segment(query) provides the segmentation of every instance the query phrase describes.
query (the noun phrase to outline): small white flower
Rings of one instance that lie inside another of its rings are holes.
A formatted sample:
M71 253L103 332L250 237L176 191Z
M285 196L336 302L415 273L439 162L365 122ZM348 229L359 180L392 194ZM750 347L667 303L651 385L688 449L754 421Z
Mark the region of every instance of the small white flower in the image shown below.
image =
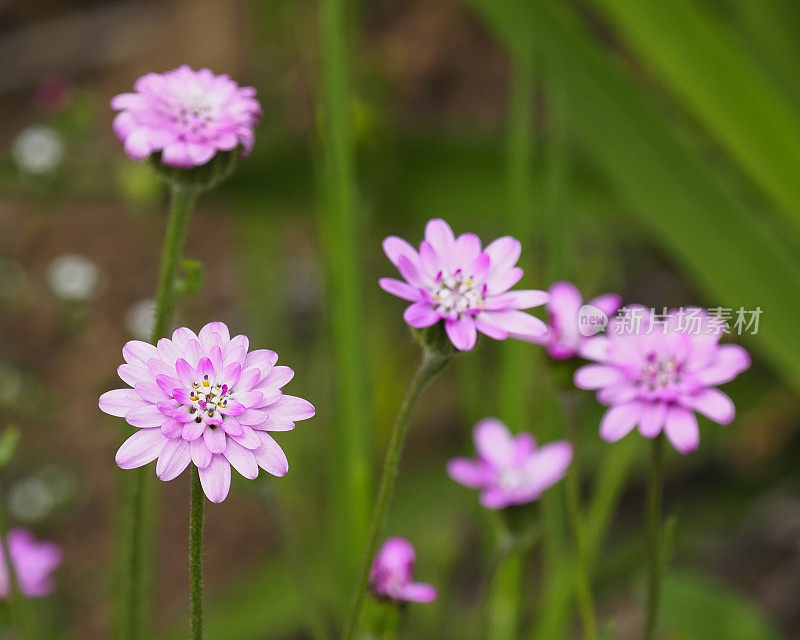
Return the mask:
M55 259L49 266L47 272L47 281L52 292L59 298L66 301L86 301L93 297L99 286L101 277L100 271L96 264L84 256L76 254L65 254Z
M147 298L137 301L128 309L125 315L125 323L132 336L138 339L147 341L150 340L155 320L155 300Z
M20 168L30 173L41 174L51 172L59 166L65 156L65 148L62 138L58 132L46 125L36 125L24 129L15 139L11 153L14 160Z

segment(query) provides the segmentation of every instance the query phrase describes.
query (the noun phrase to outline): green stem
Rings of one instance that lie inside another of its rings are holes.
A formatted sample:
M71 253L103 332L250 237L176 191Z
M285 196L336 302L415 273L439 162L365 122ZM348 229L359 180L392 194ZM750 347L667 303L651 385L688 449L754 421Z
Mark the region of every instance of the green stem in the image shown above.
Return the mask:
M121 584L122 602L122 619L120 625L120 640L142 640L150 635L146 619L152 590L147 588L147 576L152 565L149 549L153 534L153 523L155 516L149 502L150 471L144 467L129 471L129 487L123 532L125 542ZM172 185L170 193L170 208L164 241L157 287L155 316L151 342L155 343L167 333L173 315L177 298L175 283L189 217L197 195L196 190L178 185Z
M579 453L577 446L577 431L575 423L574 409L567 398L563 402L565 429L568 437L573 445L573 460L566 478L566 483L568 506L568 513L575 543L575 583L578 608L585 640L597 640L596 616L594 602L591 587L591 576L588 559L586 533L586 523L581 502L580 491L580 478Z
M361 562L355 588L341 638L341 640L353 640L360 621L367 590L369 571L384 524L389 503L391 499L398 472L398 467L412 412L422 392L428 384L451 360L453 356L426 350L404 397L391 434L371 518L366 545L362 553Z
M189 541L190 595L190 605L189 636L190 640L203 640L203 592L202 569L202 547L204 512L204 496L197 467L190 464L191 469L190 478L190 508Z
M9 585L9 601L11 614L17 629L25 640L37 640L40 636L29 607L29 600L25 597L20 588L15 565L11 559L10 549L8 543L8 532L3 511L0 507L0 551L5 568L6 567Z
M349 54L347 8L354 5L347 0L320 0L319 8L322 85L322 128L323 158L320 188L322 197L321 216L323 247L327 266L332 342L337 381L343 381L336 390L336 429L334 434L336 453L330 460L347 460L347 464L333 463L331 488L335 513L334 546L338 551L339 573L348 585L358 562L357 549L351 541L363 539L368 526L372 480L370 464L370 416L363 399L370 398L364 348L364 309L360 244L358 240L359 222L355 173L355 147L353 131L353 99L349 70Z
M489 623L488 640L515 640L518 636L518 628L520 612L520 595L525 563L525 548L520 547L502 550L500 556L490 588L489 597Z
M645 628L643 638L647 640L654 640L657 626L662 574L661 518L663 483L664 439L663 434L659 434L652 442L652 456L650 468L650 483L647 502L648 549L649 573L647 608Z

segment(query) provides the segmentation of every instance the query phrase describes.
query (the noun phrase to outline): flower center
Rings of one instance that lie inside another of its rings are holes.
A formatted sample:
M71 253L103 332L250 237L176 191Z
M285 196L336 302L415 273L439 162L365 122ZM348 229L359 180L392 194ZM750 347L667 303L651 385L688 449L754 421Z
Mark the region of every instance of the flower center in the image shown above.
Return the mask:
M673 385L680 384L682 376L682 366L674 358L658 359L654 353L650 353L647 357L647 362L642 369L641 377L641 381L650 391L663 390Z
M443 315L459 317L464 314L474 313L484 305L487 288L485 284L478 286L474 281L473 277L465 275L460 268L451 274L440 271L437 275L432 293L433 299L436 304L436 310Z
M499 488L505 491L512 491L520 489L524 487L527 481L527 476L522 470L516 469L506 469L500 472L497 480Z
M222 420L220 409L226 409L230 391L227 384L211 384L206 374L201 381L191 383L189 411L193 416L196 423L204 422L212 426L221 424Z
M197 132L201 130L214 120L216 109L214 103L206 96L202 94L191 94L180 99L172 106L172 121L193 132Z

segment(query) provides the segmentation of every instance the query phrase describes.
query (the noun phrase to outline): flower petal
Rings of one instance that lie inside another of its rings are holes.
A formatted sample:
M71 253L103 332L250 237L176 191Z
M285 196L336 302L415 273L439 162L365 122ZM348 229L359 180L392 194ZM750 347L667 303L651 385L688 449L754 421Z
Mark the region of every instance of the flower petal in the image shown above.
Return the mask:
M720 424L726 425L731 423L735 416L735 408L731 399L723 392L715 388L707 388L688 398L683 401L684 406L697 411L712 420Z
M258 465L254 453L250 450L229 439L224 454L226 458L234 468L244 477L248 479L255 479L258 475Z
M264 432L256 432L260 442L260 446L254 452L256 461L259 467L271 474L280 477L284 476L288 471L288 461L284 452L274 439L268 434Z
M477 331L475 322L473 318L466 315L457 320L449 319L445 321L445 329L448 336L455 347L461 351L469 351L475 346L477 339Z
M131 410L142 407L147 406L144 400L132 389L117 389L103 393L99 399L99 408L104 412L110 415L118 417L124 417Z
M670 406L667 413L664 430L667 437L677 451L683 454L687 454L696 450L699 445L699 430L696 418L693 412L682 407L676 406Z
M421 301L413 304L406 308L403 317L406 323L413 328L424 328L433 325L440 320L440 316L433 308L429 302Z
M211 460L207 466L199 468L199 475L202 487L209 500L214 503L220 503L226 498L229 492L231 483L231 469L230 464L224 456L220 455L213 455Z
M167 438L157 429L144 429L135 433L127 439L116 453L115 461L120 468L131 469L143 466L155 460L159 455L167 442Z
M630 432L634 427L640 418L641 412L640 406L638 402L630 402L625 404L611 407L605 414L602 419L600 425L600 434L603 439L609 442L616 442Z
M190 443L182 439L174 439L168 441L164 446L157 462L156 471L157 476L163 481L168 481L173 479L182 473L191 461Z

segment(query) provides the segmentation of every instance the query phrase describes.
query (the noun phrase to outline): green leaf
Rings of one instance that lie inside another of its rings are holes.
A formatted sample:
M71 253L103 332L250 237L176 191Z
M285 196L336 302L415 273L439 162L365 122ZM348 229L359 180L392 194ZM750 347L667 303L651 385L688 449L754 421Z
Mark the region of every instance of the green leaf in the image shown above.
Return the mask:
M20 429L14 426L8 426L0 435L0 469L4 468L9 464L17 450L21 435Z
M714 138L745 171L750 178L757 183L778 203L796 231L800 228L800 182L797 178L800 167L800 112L746 51L744 45L726 25L695 3L685 0L669 2L642 2L638 0L594 0L595 4L603 8L614 26L642 63L658 77L682 102Z
M800 305L800 267L782 241L754 211L750 210L693 142L675 128L667 114L653 104L633 80L621 72L611 55L597 44L571 9L561 3L518 0L470 0L505 45L523 52L532 42L537 56L542 57L546 83L558 82L570 107L571 127L637 221L648 231L652 240L669 253L692 277L711 306L761 308L763 313L760 331L748 339L796 391L800 391L800 332L796 332L795 317Z
M690 571L673 571L666 575L663 584L663 626L674 633L682 640L782 640L782 635L754 603L720 582Z

